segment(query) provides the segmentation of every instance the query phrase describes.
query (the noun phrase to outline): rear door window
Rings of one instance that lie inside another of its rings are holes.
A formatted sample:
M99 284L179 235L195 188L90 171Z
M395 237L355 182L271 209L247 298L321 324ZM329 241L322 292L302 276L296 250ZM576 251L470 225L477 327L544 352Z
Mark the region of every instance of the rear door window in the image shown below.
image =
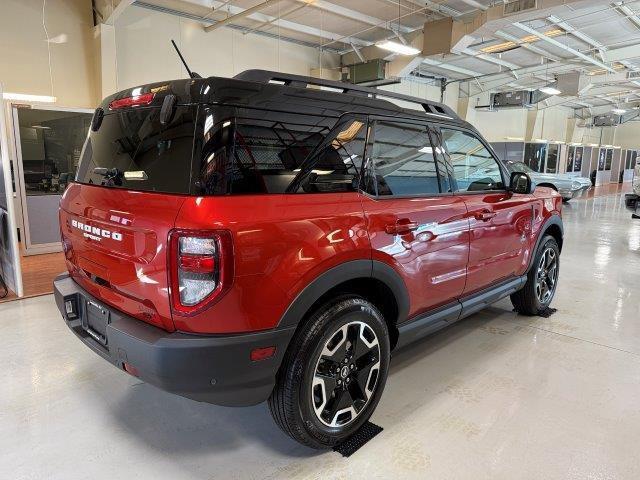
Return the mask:
M196 107L179 106L166 126L159 122L160 108L138 108L109 113L105 115L97 131L91 130L82 151L76 181L83 183L135 190L185 194L191 192L191 163L193 150Z
M434 153L427 126L384 120L376 120L373 126L373 141L370 152L367 156L370 158L375 177L371 194L382 196L394 195L398 196L415 195L429 195L442 193Z

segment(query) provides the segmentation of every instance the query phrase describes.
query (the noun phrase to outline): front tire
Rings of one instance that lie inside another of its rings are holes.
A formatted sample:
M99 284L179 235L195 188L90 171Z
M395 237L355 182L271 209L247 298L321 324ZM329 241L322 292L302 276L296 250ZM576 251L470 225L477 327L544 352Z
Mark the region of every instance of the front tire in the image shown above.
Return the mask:
M559 273L560 261L560 251L556 240L550 235L546 235L542 240L538 249L536 252L533 265L527 275L527 281L522 289L511 295L511 301L515 310L519 313L532 316L541 314L546 310L553 299L556 291Z
M275 387L269 400L269 408L277 425L296 441L313 448L321 449L334 447L356 432L369 418L375 409L383 391L387 378L390 355L389 333L383 317L374 305L361 297L353 296L340 296L324 304L313 313L294 337L288 349L277 377Z

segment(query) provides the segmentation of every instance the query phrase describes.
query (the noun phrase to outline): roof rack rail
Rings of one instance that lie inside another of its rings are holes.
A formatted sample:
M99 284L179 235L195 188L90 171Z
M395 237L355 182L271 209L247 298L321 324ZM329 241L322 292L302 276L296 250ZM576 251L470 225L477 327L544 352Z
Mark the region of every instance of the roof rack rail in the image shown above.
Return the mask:
M346 93L380 99L390 98L421 105L425 112L430 115L453 118L458 118L457 114L449 107L443 104L420 98L360 85L336 81L304 76L257 69L252 69L241 72L233 77L236 79L261 83L277 83L289 86L301 88L306 88L310 85L313 86L326 87L338 90L342 93Z

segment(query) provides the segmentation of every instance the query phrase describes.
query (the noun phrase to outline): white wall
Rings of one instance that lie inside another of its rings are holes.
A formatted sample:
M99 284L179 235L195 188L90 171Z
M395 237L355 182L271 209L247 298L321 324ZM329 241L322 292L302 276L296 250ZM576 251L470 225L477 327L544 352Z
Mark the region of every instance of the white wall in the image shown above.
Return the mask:
M118 19L115 24L116 59L117 65L117 91L141 84L186 77L186 72L170 43L171 38L176 41L191 69L203 76L218 76L229 77L248 69L265 69L307 75L315 68L336 68L340 58L336 55L325 53L321 56L317 49L252 34L247 34L228 28L221 28L208 33L204 31L200 23L134 6L128 8Z
M97 100L97 91L95 79L95 69L92 45L92 17L91 2L87 0L46 0L45 19L49 37L58 43L50 43L51 55L51 67L53 79L53 92L51 87L47 43L42 21L43 0L0 0L0 79L6 92L57 96L59 105L70 107L93 107Z

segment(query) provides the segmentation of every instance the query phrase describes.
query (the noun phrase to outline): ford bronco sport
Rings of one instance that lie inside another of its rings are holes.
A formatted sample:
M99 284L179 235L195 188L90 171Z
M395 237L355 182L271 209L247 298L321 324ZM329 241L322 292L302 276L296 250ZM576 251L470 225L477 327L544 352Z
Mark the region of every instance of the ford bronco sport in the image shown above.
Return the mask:
M338 82L253 70L232 78L187 79L146 85L111 95L95 111L74 182L66 189L59 208L62 240L68 271L55 279L55 300L69 328L92 350L121 369L159 388L199 401L235 406L250 405L267 400L276 424L294 439L315 448L330 448L354 433L373 413L385 385L392 351L510 295L516 311L533 316L547 308L556 290L563 237L560 195L550 189L536 187L524 172L508 173L481 135L446 106L421 99Z

